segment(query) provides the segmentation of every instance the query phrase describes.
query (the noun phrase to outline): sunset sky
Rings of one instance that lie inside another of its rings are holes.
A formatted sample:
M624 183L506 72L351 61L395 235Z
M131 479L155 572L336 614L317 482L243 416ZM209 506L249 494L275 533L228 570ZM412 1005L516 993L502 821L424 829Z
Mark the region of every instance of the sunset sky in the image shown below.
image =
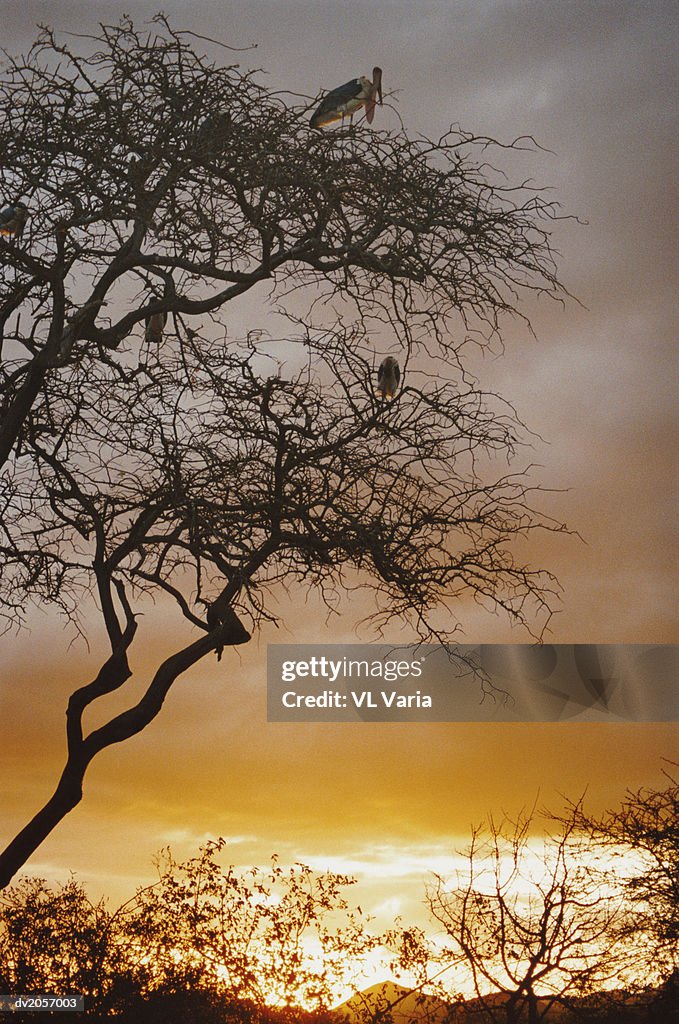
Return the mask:
M374 127L395 127L399 116L409 131L437 138L452 124L506 141L532 134L543 148L520 166L583 223L558 221L553 228L564 283L579 302L526 304L538 340L517 322L506 325L504 355L477 364L481 383L508 398L537 437L527 458L543 486L561 490L545 499L545 507L581 536L552 535L532 540L531 561L554 571L564 591L547 640L556 643L676 643L677 546L676 333L669 322L676 307L676 239L671 226L675 176L677 7L672 2L459 0L294 2L290 0L106 2L4 0L2 44L10 53L28 48L38 21L82 33L127 11L140 23L161 7L175 25L238 46L259 45L238 57L242 65L263 68L266 86L310 97L381 65L387 99ZM515 812L536 802L556 808L585 791L592 810L616 806L627 787L661 784L662 757L677 759L679 728L676 724L266 724L266 643L370 641L355 601L330 622L313 596L298 603L281 604L282 629L265 628L248 646L204 661L176 683L159 718L142 735L99 756L87 774L84 801L46 841L28 866L29 873L64 880L72 869L94 894L105 892L117 901L153 875L152 855L170 843L177 857L189 856L206 837L226 836L236 864L262 863L275 851L284 859L355 872L362 881L361 902L382 919L422 915L423 883L431 869L446 874L447 856L490 811ZM0 651L0 844L10 840L52 791L64 757L64 712L68 694L96 672L101 643L71 645L57 620L35 613L30 632L2 638ZM530 638L472 603L459 609L467 643L526 642ZM171 639L160 608L149 607L141 623L149 638L134 660L130 694L139 694L146 668L161 659ZM247 330L248 305L242 302L236 316Z

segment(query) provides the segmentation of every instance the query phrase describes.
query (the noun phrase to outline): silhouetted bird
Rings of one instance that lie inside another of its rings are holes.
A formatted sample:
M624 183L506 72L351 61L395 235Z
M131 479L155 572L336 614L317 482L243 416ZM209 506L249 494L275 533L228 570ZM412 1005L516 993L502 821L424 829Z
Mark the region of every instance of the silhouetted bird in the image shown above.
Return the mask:
M145 340L148 342L158 344L162 341L163 333L167 320L167 312L161 312L152 314L146 317L145 326Z
M22 233L29 214L27 205L22 202L18 201L0 211L0 234L8 236L12 235L18 238Z
M372 82L365 76L353 79L341 86L334 89L327 93L310 119L311 127L322 127L344 118L347 114L353 119L353 113L365 106L367 122L372 123L377 97L382 105L382 90L381 86L382 70L376 66L373 70L373 78Z
M387 356L380 365L377 375L377 390L383 399L394 399L400 380L400 368L396 359L392 356Z

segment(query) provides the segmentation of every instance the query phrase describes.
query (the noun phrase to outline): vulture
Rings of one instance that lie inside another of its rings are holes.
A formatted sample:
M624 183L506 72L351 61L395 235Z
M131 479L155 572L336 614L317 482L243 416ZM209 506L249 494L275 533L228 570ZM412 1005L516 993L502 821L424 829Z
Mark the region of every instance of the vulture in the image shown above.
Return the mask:
M158 312L150 315L146 317L145 326L145 340L150 343L160 344L163 337L163 333L167 320L167 312Z
M377 390L383 399L394 399L400 380L400 369L397 360L392 356L387 356L380 365L377 375Z
M226 132L231 122L231 116L228 111L215 114L208 114L197 128L196 141L201 152L213 150L218 151L224 147Z
M28 207L22 202L18 201L0 211L0 235L20 237L28 217Z
M338 120L343 120L348 113L353 118L353 113L365 106L367 123L372 123L377 97L382 105L382 89L381 84L382 70L377 66L373 70L373 78L372 82L365 76L353 79L327 93L310 119L311 126L315 128L328 125Z

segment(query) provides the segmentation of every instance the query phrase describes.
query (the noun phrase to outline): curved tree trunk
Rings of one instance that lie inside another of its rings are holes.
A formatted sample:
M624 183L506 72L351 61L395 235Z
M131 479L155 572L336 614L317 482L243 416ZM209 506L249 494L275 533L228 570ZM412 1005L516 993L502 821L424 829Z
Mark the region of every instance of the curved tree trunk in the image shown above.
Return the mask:
M52 796L0 855L0 890L6 887L16 873L26 862L56 826L82 799L82 783L89 760L81 760L79 764L69 759L55 791Z
M251 636L231 609L210 633L167 658L158 668L145 693L137 704L119 714L86 737L82 736L82 716L84 711L96 698L119 688L131 674L127 662L126 652L137 628L127 605L128 625L116 649L105 663L94 681L74 692L69 701L67 714L68 760L54 794L0 855L0 890L6 887L14 876L57 825L82 799L82 786L87 767L100 750L127 739L143 730L158 714L170 687L181 674L214 649L246 643Z

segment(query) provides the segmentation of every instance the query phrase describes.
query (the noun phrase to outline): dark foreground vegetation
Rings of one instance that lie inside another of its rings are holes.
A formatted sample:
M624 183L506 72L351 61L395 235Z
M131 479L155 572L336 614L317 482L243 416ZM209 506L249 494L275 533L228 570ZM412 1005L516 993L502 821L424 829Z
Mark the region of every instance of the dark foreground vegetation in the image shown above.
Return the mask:
M676 1022L679 1009L679 786L668 772L665 789L630 791L621 807L595 819L577 802L558 818L550 817L538 850L539 816L490 821L473 833L464 868L448 879L434 875L425 892L436 938L400 923L381 935L345 895L355 880L336 873L317 873L301 864L239 870L221 865L222 841L208 843L197 856L179 865L166 850L158 860L158 879L115 910L90 899L76 879L56 888L37 878L26 878L0 895L0 993L82 993L86 999L85 1019L151 1022L276 1024L347 1021L352 1024L535 1024L548 1022ZM400 981L366 987L365 958L379 949L385 971ZM81 1013L17 1013L10 1015L14 1024L38 1019L83 1020ZM338 993L355 992L338 1008ZM472 985L476 997L464 998Z

